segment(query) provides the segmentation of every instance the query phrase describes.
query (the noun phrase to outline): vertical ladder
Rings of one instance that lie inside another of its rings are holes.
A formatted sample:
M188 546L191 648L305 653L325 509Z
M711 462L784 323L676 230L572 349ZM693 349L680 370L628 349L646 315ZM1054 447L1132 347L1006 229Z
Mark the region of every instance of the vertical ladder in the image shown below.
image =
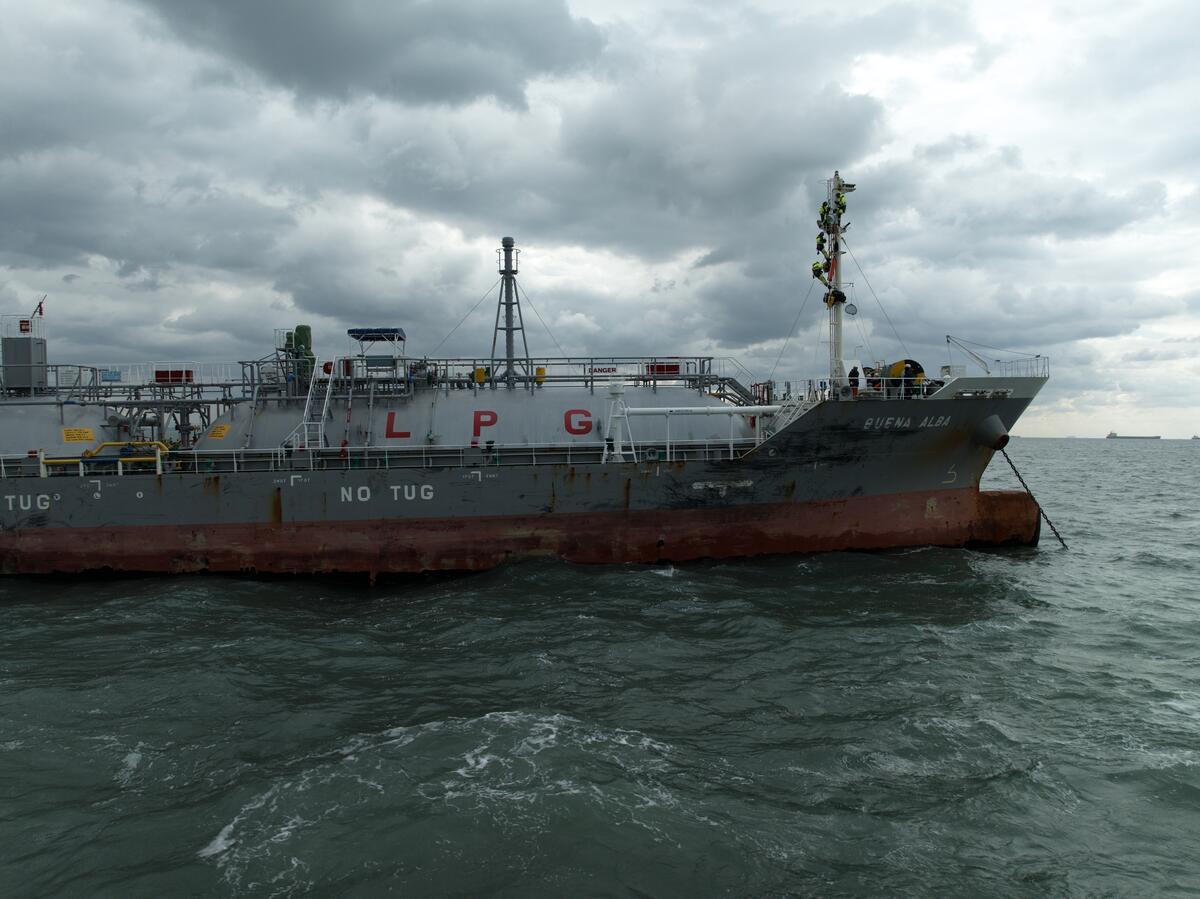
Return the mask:
M373 416L374 405L375 380L371 379L369 384L367 418L367 433L365 443L366 447L372 444L374 418Z
M352 410L355 382L353 363L351 359L351 373L348 380L349 381L346 398L346 407L345 430L343 441L343 447L351 446Z
M319 413L315 415L311 407L304 423L306 447L319 449L325 446L325 423L330 415L334 384L339 360L335 359L333 368L326 382L325 393ZM310 385L310 401L311 399L312 385ZM315 368L314 370L314 384L315 382Z
M318 383L317 372L321 370L319 358L314 357L311 375L303 414L300 424L283 440L282 445L300 449L313 448L318 449L324 447L324 422L328 411L333 380L332 371L330 378L326 381L324 401L318 410L314 401Z
M636 461L636 447L633 437L626 406L623 398L624 383L613 380L610 384L609 392L611 397L605 424L604 445L601 462L605 463L611 459L618 461L626 461L626 451L632 460ZM626 436L628 437L628 449L625 445Z

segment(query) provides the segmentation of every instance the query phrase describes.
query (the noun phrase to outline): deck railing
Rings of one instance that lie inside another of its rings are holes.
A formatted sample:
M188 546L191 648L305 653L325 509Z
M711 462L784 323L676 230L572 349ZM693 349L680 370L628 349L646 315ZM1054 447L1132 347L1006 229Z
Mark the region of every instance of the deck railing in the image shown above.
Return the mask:
M604 461L603 443L583 444L537 444L502 446L435 445L399 448L353 447L315 450L243 449L213 451L179 450L155 454L52 457L45 454L0 456L0 479L35 478L189 474L210 475L249 472L290 472L378 469L382 470L446 468L478 469L519 465L598 465ZM737 437L718 441L649 441L625 448L625 461L652 463L729 460L738 458L761 443L758 439Z
M993 376L1014 377L1049 377L1050 360L1048 356L1038 356L999 361L994 363Z
M423 359L362 355L339 357L314 369L312 360L294 360L288 365L271 359L251 362L158 362L100 365L5 365L11 381L6 391L18 400L103 402L113 404L157 398L186 399L196 403L306 396L312 378L322 391L330 381L339 394L348 390L392 396L409 394L416 388L495 390L506 379L489 358L449 358ZM527 375L522 369L516 380L519 387L532 390L562 386L585 387L593 391L605 390L611 381L651 387L682 386L719 396L736 405L759 404L765 401L760 394L767 389L773 402L789 398L788 392L777 390L775 384L755 383L754 376L733 357L532 357ZM1037 356L992 362L990 375L998 377L1049 377L1049 357ZM812 399L830 394L829 380L812 379L793 382L790 397ZM860 391L890 395L898 386L895 379L871 379L860 375ZM960 367L950 365L949 377L969 374Z

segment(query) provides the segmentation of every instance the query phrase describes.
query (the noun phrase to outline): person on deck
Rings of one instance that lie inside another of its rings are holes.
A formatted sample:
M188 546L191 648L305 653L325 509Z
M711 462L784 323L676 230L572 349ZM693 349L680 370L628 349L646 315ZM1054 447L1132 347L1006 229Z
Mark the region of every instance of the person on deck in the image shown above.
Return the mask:
M859 391L859 387L860 373L858 367L854 366L850 370L848 378L852 393L852 396L857 396Z

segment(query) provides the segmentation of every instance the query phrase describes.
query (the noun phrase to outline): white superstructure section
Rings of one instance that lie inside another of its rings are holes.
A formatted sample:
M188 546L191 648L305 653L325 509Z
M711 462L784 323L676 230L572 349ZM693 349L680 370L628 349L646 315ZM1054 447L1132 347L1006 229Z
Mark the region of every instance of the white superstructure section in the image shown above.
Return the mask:
M557 386L534 389L510 389L501 384L494 388L487 385L464 389L418 389L411 397L394 397L372 402L363 396L333 398L322 430L326 447L453 446L486 445L489 441L496 446L602 443L611 399L605 388ZM625 388L624 403L639 410L635 434L637 440L665 440L668 415L647 415L643 410L673 408L668 431L673 441L723 441L754 436L752 417L761 409L743 409L684 386L629 386ZM254 407L244 403L217 419L197 442L197 449L271 448L280 446L295 429L304 408L296 402L263 402Z

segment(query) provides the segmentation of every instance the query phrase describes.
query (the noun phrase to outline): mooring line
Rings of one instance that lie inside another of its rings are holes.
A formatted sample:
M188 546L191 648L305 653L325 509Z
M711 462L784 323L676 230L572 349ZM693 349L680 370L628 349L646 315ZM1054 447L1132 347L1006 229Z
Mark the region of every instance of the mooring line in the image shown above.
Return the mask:
M1021 484L1034 502L1037 507L1040 514L1064 548L1068 548L1067 544L1034 495L1026 482L1007 453L1005 449L1000 449L1003 455Z

